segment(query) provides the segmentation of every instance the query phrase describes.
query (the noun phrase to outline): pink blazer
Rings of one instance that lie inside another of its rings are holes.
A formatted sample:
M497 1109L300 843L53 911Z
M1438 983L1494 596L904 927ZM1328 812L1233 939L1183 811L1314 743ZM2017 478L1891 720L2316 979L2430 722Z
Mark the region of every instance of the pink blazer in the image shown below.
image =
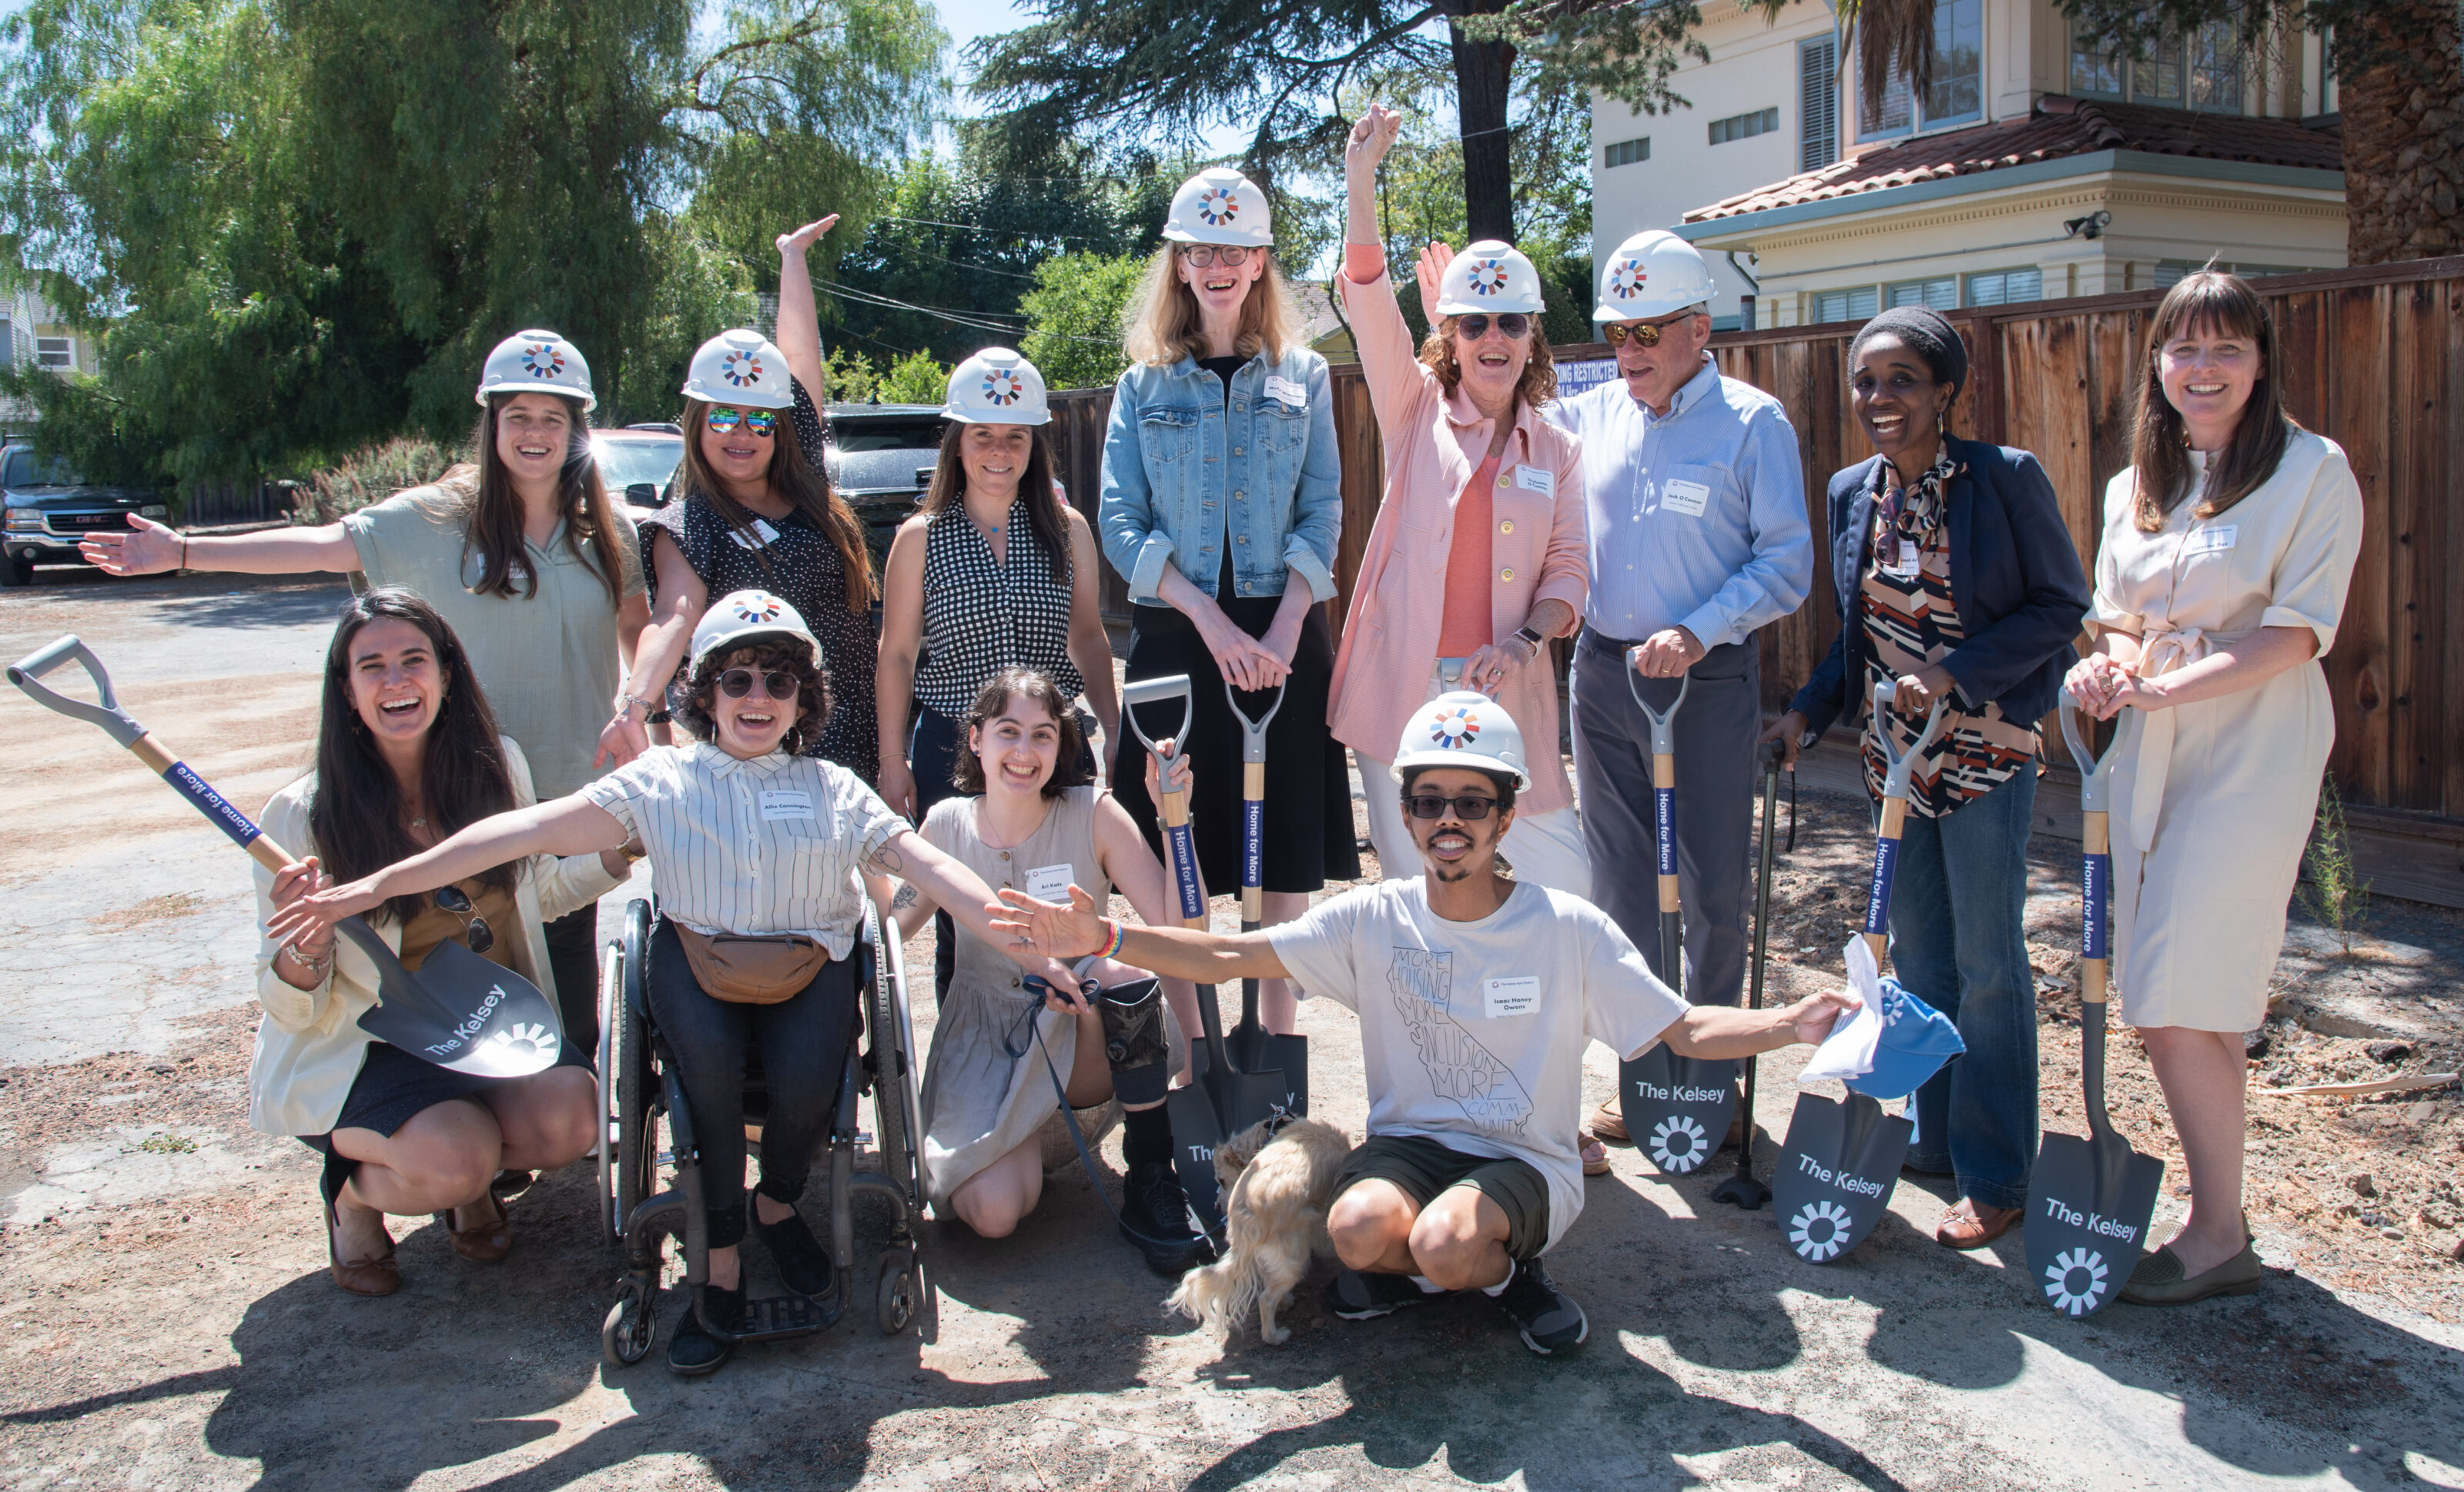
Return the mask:
M1333 736L1376 760L1392 761L1410 715L1425 701L1441 624L1446 562L1454 538L1455 506L1493 437L1493 426L1460 391L1446 396L1434 373L1419 363L1386 274L1366 285L1337 274L1384 447L1386 486L1353 591L1332 678L1330 723ZM1522 625L1539 600L1562 599L1579 620L1588 587L1586 509L1577 439L1522 406L1500 464L1507 484L1494 491L1490 546L1493 636L1503 640ZM1556 689L1546 655L1512 675L1497 695L1524 735L1532 786L1518 805L1533 814L1571 806L1573 801L1558 744Z

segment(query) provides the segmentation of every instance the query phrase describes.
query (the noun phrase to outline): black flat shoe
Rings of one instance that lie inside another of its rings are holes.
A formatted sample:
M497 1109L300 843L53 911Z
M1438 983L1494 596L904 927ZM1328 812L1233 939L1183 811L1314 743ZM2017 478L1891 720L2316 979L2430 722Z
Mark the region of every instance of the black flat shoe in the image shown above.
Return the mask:
M671 1341L667 1363L671 1372L680 1376L699 1376L715 1372L731 1359L737 1344L713 1335L703 1326L695 1309L690 1306ZM733 1331L741 1325L745 1296L740 1287L734 1290L705 1289L702 1293L722 1329Z
M757 1213L752 1225L769 1252L787 1289L807 1299L820 1300L830 1294L835 1283L835 1267L827 1250L815 1237L800 1214L793 1213L777 1223L760 1221Z

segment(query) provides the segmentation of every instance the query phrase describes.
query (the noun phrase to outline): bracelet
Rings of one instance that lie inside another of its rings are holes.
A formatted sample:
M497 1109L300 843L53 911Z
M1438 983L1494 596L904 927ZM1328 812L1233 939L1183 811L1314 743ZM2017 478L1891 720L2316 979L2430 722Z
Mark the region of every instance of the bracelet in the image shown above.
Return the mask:
M183 570L187 569L187 559L188 551L188 536L184 532L181 536L181 557L178 568Z
M311 957L295 945L285 943L281 951L291 956L297 967L319 978L323 978L331 967L334 955L333 950L329 948L325 954L320 957Z
M1110 928L1110 944L1098 953L1097 956L1108 959L1116 957L1124 946L1126 938L1126 928L1119 919L1106 918L1102 919Z

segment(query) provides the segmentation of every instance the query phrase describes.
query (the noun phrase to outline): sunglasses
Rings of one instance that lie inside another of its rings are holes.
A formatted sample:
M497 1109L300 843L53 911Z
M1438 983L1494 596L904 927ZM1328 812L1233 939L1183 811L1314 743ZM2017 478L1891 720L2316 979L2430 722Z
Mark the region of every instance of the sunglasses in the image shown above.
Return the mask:
M1623 345L1630 338L1639 346L1650 347L1657 345L1666 332L1689 320L1695 313L1688 313L1664 322L1648 322L1632 325L1610 323L1603 328L1604 338L1612 347Z
M1209 268L1220 260L1225 267L1239 267L1245 262L1252 250L1246 246L1222 246L1202 245L1183 248L1180 252L1188 263L1197 268Z
M795 699L800 690L800 683L792 673L781 670L769 670L758 674L750 669L737 668L723 670L716 678L716 688L730 699L745 698L753 690L758 676L767 698L782 701Z
M1493 320L1502 337L1509 340L1520 340L1530 332L1530 319L1527 315L1518 313L1503 313L1493 317L1486 314L1471 314L1459 317L1456 324L1463 340L1477 341L1485 337Z
M751 435L768 439L775 433L779 418L775 411L763 409L740 410L731 406L714 406L707 418L707 427L712 432L723 434L733 430L740 423Z
M1426 821L1442 819L1450 807L1457 818L1466 823L1485 820L1497 805L1497 799L1481 796L1445 797L1434 794L1408 795L1402 801L1413 818Z
M466 923L468 946L473 954L484 954L492 949L494 940L492 930L484 917L476 913L468 896L458 887L450 886L437 889L433 894L434 904L440 909L462 919Z

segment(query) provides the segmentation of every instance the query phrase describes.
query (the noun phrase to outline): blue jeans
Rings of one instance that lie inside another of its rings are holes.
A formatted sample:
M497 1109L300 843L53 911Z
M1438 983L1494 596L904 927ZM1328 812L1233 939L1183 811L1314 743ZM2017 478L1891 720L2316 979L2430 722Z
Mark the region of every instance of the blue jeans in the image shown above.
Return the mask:
M1918 1090L1913 1108L1916 1129L1906 1161L1920 1171L1953 1174L1964 1197L1997 1208L2024 1208L2037 1142L2038 1079L2034 981L2024 937L2028 842L2037 778L2032 761L2013 779L1944 818L1906 816L1889 916L1893 968L1903 985L1953 1020L1968 1049Z

